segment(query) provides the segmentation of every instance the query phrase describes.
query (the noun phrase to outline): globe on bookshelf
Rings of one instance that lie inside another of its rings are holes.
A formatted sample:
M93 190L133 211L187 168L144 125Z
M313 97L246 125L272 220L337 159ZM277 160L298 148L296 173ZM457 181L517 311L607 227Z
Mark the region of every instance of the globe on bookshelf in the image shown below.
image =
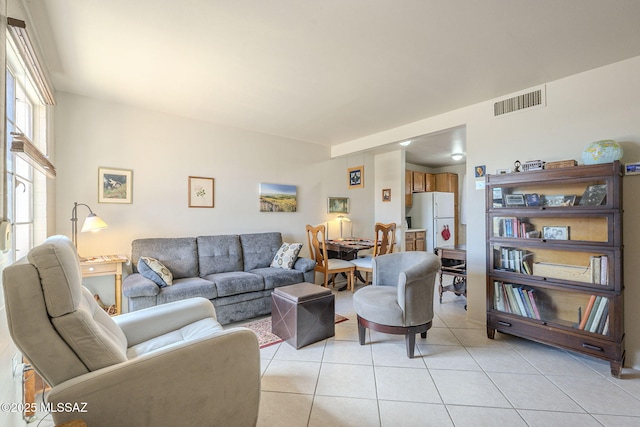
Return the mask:
M623 154L623 150L619 143L612 140L602 140L600 141L592 142L583 150L582 157L583 163L586 165L609 163L622 158Z

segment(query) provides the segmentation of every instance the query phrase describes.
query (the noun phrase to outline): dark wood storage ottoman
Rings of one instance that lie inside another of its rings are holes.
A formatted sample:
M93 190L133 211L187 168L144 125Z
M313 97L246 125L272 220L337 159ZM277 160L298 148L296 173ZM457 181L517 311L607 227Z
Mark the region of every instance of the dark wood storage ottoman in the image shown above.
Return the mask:
M310 283L305 282L297 284L275 288L272 294L272 332L297 349L335 335L335 301L334 296L329 289Z

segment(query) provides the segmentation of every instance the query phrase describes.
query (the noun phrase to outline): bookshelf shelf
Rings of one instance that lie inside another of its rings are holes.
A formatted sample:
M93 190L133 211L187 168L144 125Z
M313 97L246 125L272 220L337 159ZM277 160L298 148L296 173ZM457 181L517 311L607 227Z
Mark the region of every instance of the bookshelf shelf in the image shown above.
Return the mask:
M622 179L620 162L613 163L487 176L486 194L487 264L487 335L493 339L496 331L514 335L597 357L609 361L612 376L620 377L624 359L622 248Z

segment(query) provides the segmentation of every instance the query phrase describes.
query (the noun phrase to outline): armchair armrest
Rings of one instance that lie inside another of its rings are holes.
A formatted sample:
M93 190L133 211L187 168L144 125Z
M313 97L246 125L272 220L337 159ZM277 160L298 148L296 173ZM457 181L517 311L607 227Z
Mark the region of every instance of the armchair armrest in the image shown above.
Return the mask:
M298 257L294 265L294 269L303 272L303 273L308 272L314 270L315 266L316 266L316 262L311 259L302 257Z
M151 296L157 296L161 289L151 280L146 278L139 273L133 273L128 275L124 278L122 283L123 289L123 295L128 298L132 297Z
M215 309L209 300L199 297L195 297L143 309L133 312L123 314L112 318L126 336L129 347L181 328L202 319L209 318L216 319Z
M210 337L161 350L115 365L85 374L53 387L46 400L55 408L61 405L72 405L80 410L64 412L52 411L54 422L58 424L80 418L93 427L122 425L141 426L214 425L253 426L257 423L260 394L260 366L258 342L254 333L244 328L234 328L214 334Z

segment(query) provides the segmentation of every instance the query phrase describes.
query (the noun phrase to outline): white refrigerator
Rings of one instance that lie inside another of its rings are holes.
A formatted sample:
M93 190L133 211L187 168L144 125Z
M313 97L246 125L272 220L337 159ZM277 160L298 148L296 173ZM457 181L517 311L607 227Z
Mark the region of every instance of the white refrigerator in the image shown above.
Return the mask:
M434 252L434 248L439 247L451 247L455 246L455 214L454 193L444 192L426 192L422 193L413 193L413 202L408 214L411 218L412 228L417 229L426 229L426 248L428 252Z

